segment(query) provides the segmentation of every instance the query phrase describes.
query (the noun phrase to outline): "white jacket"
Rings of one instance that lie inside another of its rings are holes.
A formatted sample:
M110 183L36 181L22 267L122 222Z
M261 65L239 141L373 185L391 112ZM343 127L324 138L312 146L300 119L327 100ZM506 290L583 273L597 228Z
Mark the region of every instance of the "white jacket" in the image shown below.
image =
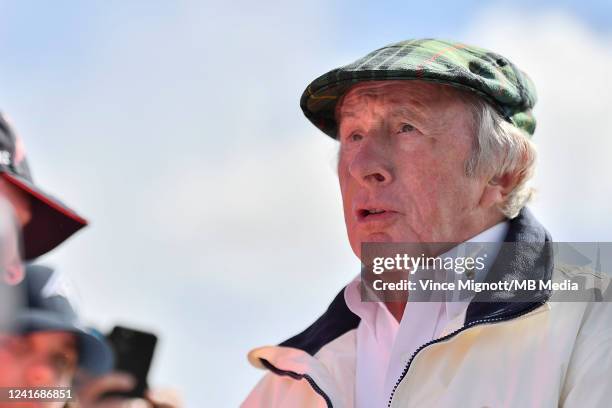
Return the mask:
M412 355L389 400L388 407L466 407L470 408L527 407L612 407L612 305L609 291L605 293L606 302L576 302L558 301L560 294L544 290L514 294L520 301L478 302L476 297L463 314L447 325L442 336L422 346ZM242 407L353 407L355 381L356 329L360 319L347 308L342 290L324 314L305 331L277 346L260 347L251 351L248 357L253 366L269 370L243 403ZM526 209L512 221L506 242L527 242L534 251L498 255L498 263L505 266L489 273L486 280L511 279L551 279L555 282L588 280L605 289L610 281L608 277L586 269L553 264L547 251L551 248L549 235Z

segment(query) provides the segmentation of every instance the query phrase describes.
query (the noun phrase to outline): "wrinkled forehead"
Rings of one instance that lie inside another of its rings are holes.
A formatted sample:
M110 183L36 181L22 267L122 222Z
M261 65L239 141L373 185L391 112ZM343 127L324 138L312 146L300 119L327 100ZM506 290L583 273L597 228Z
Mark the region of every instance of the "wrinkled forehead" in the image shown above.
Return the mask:
M461 102L460 91L452 86L417 80L387 80L383 81L370 81L357 84L352 87L341 97L336 106L335 116L338 122L344 118L358 115L362 111L374 106L391 109L402 109L407 108L418 114L425 116L431 115L451 105Z

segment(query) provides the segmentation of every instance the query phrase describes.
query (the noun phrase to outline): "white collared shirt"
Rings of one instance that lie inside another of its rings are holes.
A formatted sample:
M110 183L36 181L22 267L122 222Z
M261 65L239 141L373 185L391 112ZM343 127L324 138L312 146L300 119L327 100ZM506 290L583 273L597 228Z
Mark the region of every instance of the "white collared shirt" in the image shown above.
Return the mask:
M460 317L466 309L470 299L455 301L449 298L444 302L407 302L401 322L396 320L383 302L362 302L360 295L360 276L357 276L347 287L344 292L347 307L361 319L357 329L355 406L359 408L382 407L386 406L395 385L412 354L422 345L441 336L448 323ZM477 242L498 243L497 248L487 247L488 257L483 268L474 279L482 281L495 258L507 233L509 226L508 221L503 221L465 242Z

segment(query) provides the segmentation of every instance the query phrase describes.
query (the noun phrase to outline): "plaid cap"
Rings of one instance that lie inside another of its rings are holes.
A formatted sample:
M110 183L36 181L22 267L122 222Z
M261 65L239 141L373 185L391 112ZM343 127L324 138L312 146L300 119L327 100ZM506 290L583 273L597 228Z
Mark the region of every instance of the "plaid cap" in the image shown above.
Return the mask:
M389 45L374 51L352 63L333 70L313 80L303 93L299 104L307 118L317 127L332 138L336 138L337 128L335 117L336 103L349 88L359 82L387 80L420 80L447 84L475 92L493 105L505 119L531 136L535 132L536 121L531 111L537 100L535 87L530 78L505 57L482 48L455 42L433 39L418 39L405 41Z

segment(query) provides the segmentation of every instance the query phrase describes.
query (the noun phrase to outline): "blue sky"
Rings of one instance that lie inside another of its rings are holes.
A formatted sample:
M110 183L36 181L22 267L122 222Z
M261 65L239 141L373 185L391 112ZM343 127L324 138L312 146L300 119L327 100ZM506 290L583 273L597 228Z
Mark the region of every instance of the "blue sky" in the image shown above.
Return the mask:
M612 199L607 152L612 151L612 129L606 118L610 91L612 9L606 2L413 2L362 3L352 2L174 2L162 1L46 2L1 2L0 25L0 108L11 117L24 140L37 182L91 219L91 226L42 261L58 267L75 283L84 317L106 331L116 322L155 330L162 336L153 369L152 384L177 387L190 406L236 406L262 374L247 364L245 354L251 347L278 342L303 328L318 315L336 292L357 273L357 263L346 241L334 167L335 145L305 121L297 103L304 88L314 77L383 45L411 37L447 37L486 46L508 56L534 77L540 94L536 138L541 154L536 186L541 191L533 209L559 240L612 240L609 204Z

